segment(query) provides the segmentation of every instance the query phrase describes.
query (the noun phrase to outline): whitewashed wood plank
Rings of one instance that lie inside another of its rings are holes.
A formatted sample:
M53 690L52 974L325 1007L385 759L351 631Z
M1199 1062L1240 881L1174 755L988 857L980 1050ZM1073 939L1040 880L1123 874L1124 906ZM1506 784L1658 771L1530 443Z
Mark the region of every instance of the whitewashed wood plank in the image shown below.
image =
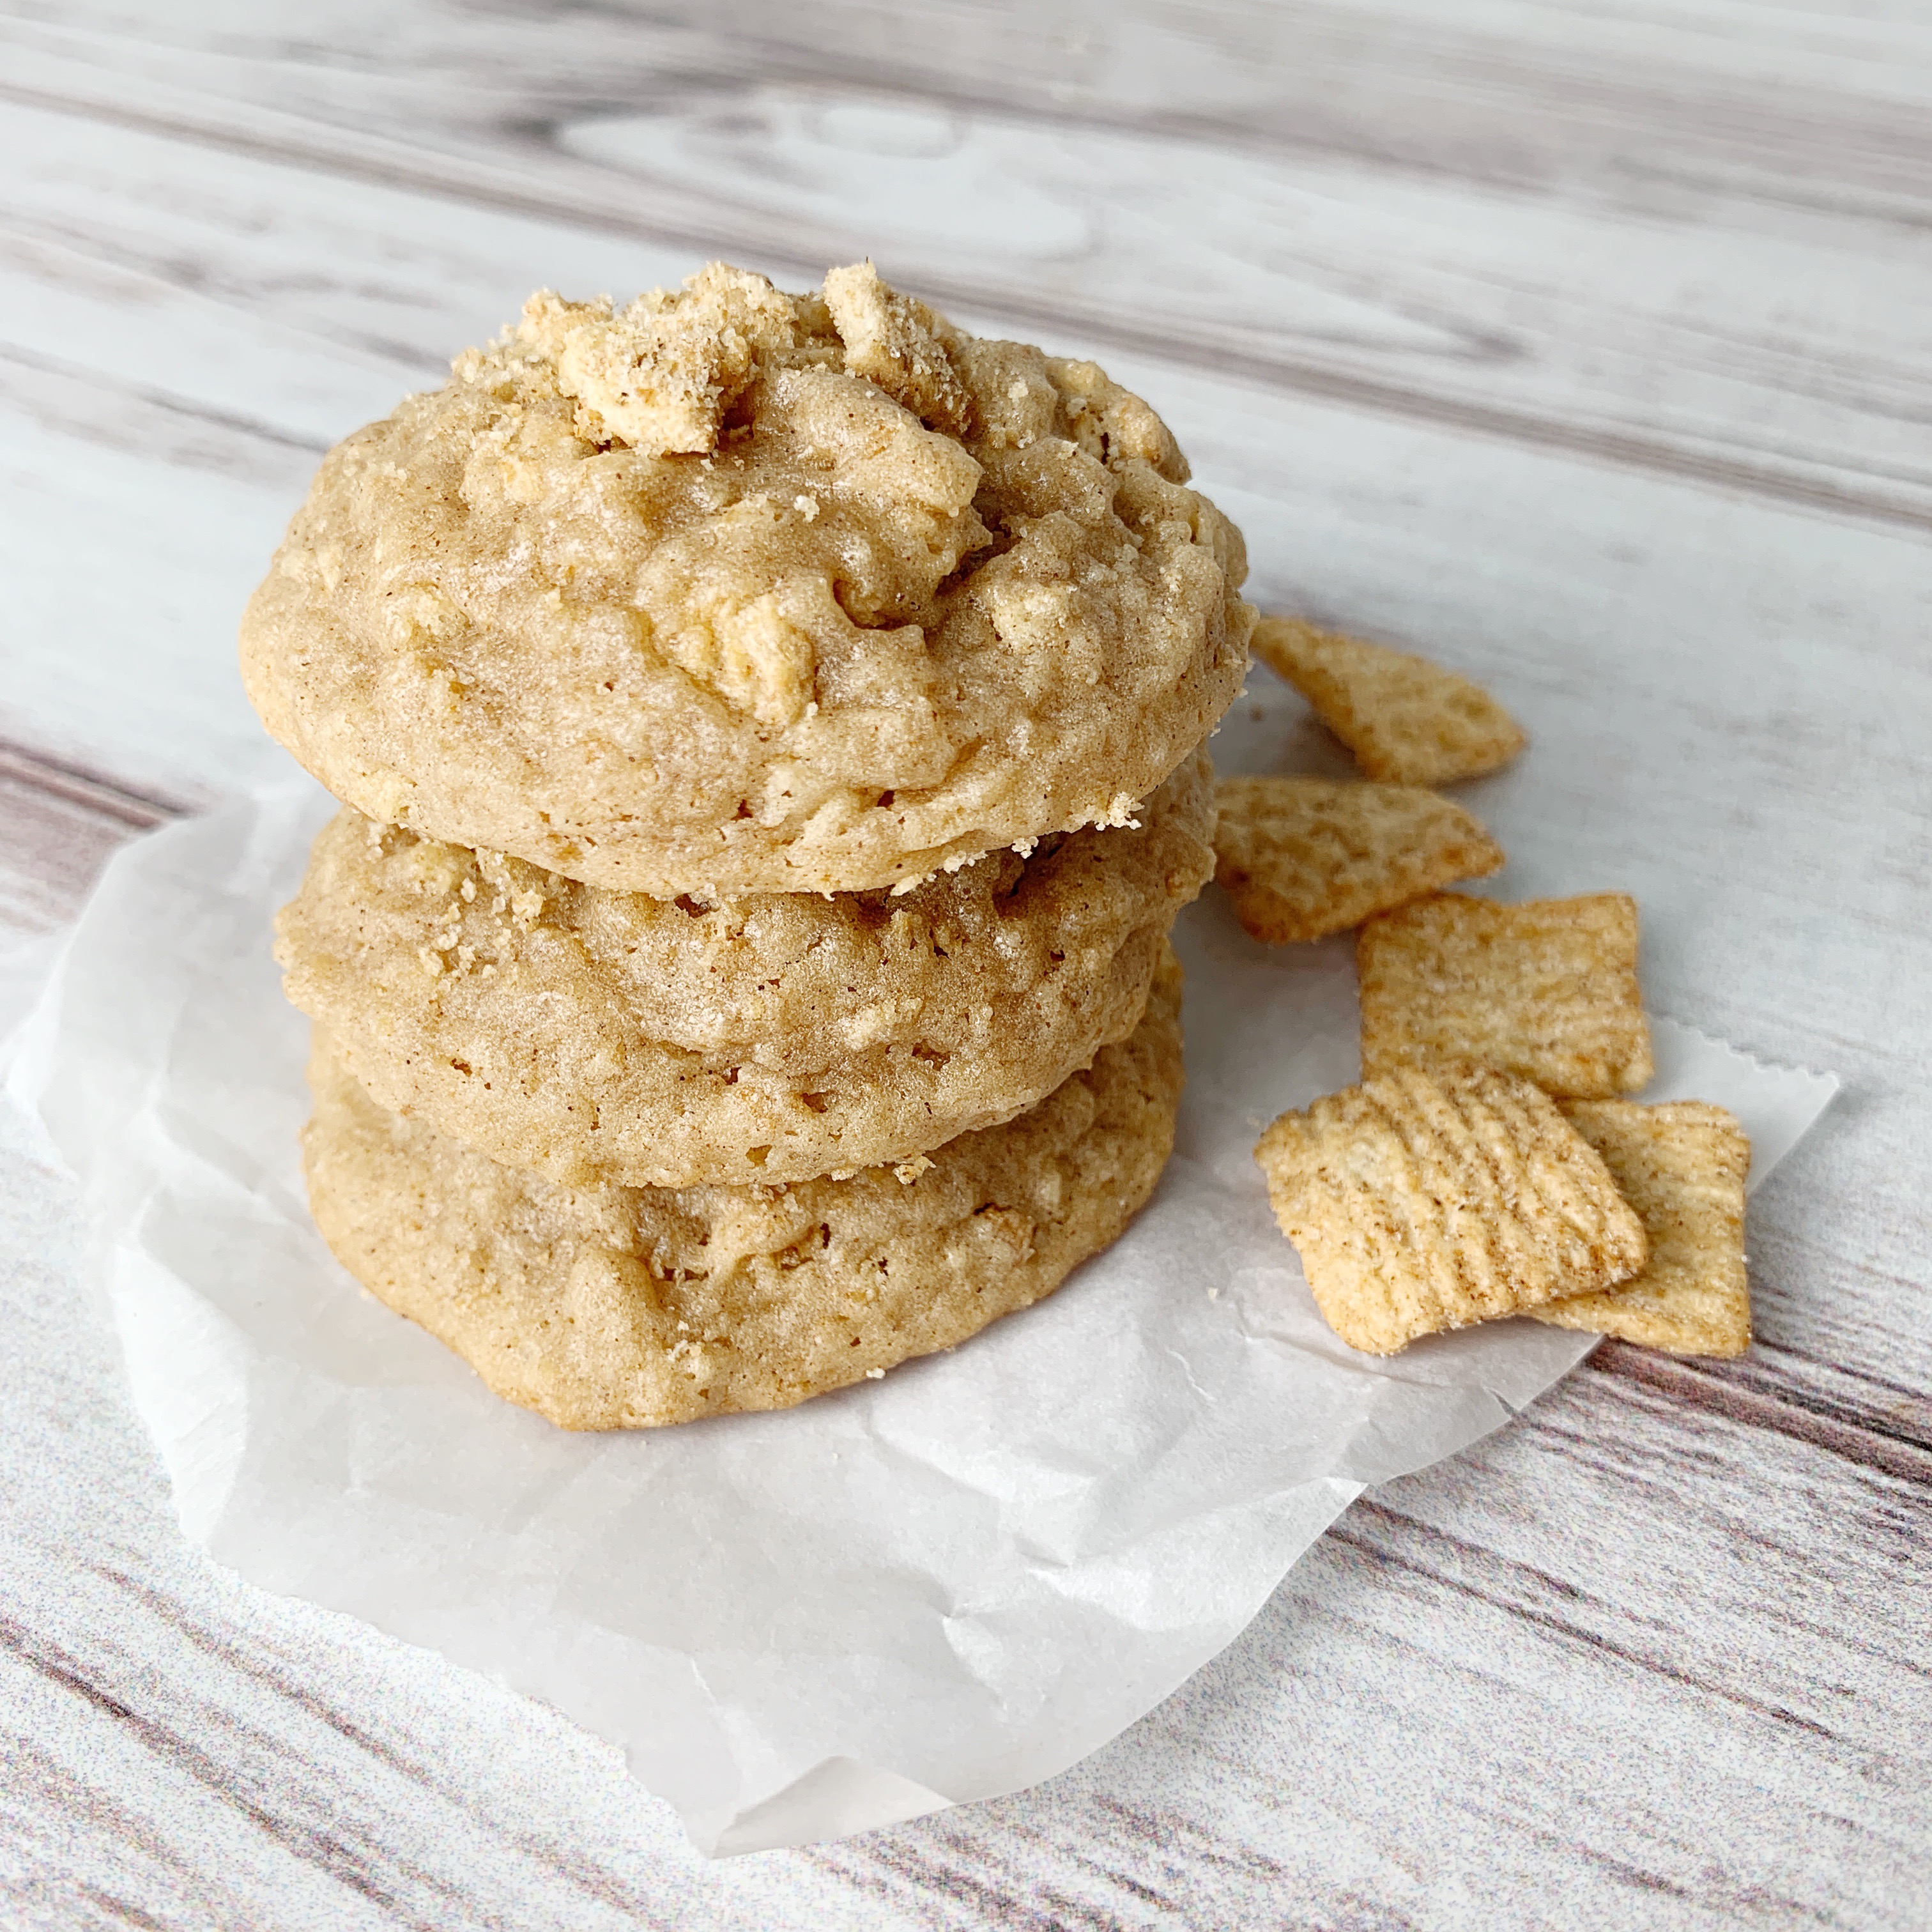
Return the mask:
M1871 1721L1888 1680L1906 1712L1922 1708L1928 1678L1916 1628L1929 1523L1920 1497L1882 1480L1848 1490L1828 1456L1767 1447L1750 1432L1718 1420L1684 1441L1681 1413L1583 1372L1502 1436L1350 1511L1237 1645L1138 1730L1040 1793L905 1826L890 1842L823 1848L816 1856L890 1898L976 1884L982 1901L952 1906L942 1924L998 1923L1044 1881L1078 1903L1072 1924L1238 1924L1264 1898L1269 1924L1594 1927L1918 1926L1932 1906L1924 1732ZM1837 1649L1833 1620L1888 1600L1899 1612L1881 1649ZM1211 1827L1172 1794L1207 1785L1217 1793ZM1820 1514L1857 1523L1858 1539L1817 1535ZM1858 1822L1880 1791L1879 1822Z
M1879 254L1877 235L1839 232L1826 242L1727 232L1714 278L1708 229L1615 209L1537 202L1439 178L1418 182L1325 157L1264 158L1204 140L1068 127L813 88L772 86L690 110L588 116L556 129L557 144L659 194L666 189L758 205L765 220L815 237L830 255L869 250L897 273L953 296L1049 316L1058 328L1389 406L1442 413L1496 432L1540 440L1562 429L1580 441L1720 473L1731 464L1766 488L1813 482L1828 499L1837 472L1864 502L1923 509L1930 470L1920 430L1932 388L1918 345L1894 336L1932 262ZM934 210L970 210L934 231Z
M1732 1736L1737 1709L1844 1755L1846 1736L1860 1789L1888 1799L1899 1781L1874 1774L1873 1754L1917 1741L1923 1655L1912 1648L1931 1534L1928 1490L1804 1448L1742 1447L1738 1426L1718 1417L1728 1462L1714 1470L1713 1424L1687 1412L1675 1390L1634 1429L1627 1394L1593 1401L1566 1421L1539 1408L1531 1422L1576 1460L1592 1492L1580 1502L1546 1473L1492 1490L1499 1444L1454 1478L1457 1514L1418 1514L1399 1506L1402 1485L1343 1526L1343 1543L1392 1568L1374 1587L1412 1598L1443 1649L1424 1670L1378 1628L1362 1681L1336 1680L1324 1668L1320 1690L1358 1714L1396 1672L1422 1690L1444 1678L1444 1710L1466 1702L1472 1642L1510 1654L1521 1633L1497 1633L1513 1617L1552 1637L1559 1648L1605 1653L1613 1681L1552 1688L1543 1666L1510 1663L1504 1673L1536 1738L1563 1741L1561 1788L1540 1786L1541 1765L1528 1744L1513 1747L1498 1820L1476 1808L1486 1833L1483 1858L1437 1870L1424 1907L1426 1922L1492 1889L1514 1886L1526 1904L1547 1877L1553 1816L1574 1838L1573 1807L1582 1806L1596 1836L1565 1841L1558 1868L1572 1904L1604 1903L1571 1867L1670 1906L1658 1924L1715 1924L1740 1900L1752 1910L1732 1922L1779 1922L1778 1914L1829 1908L1752 1862L1763 1846L1750 1836L1803 1845L1828 1828L1835 1855L1825 1867L1867 1894L1911 1901L1924 1874L1884 1806L1848 1824L1842 1808L1822 1820L1814 1780L1762 1738ZM420 1819L400 1844L376 1819L424 1806L412 1788L398 1798L392 1775L399 1752L417 1780L442 1772L451 1741L405 1736L382 1744L374 1766L321 1764L286 1716L232 1714L237 1695L254 1696L266 1670L225 1626L211 1630L136 1572L142 1552L67 1574L71 1532L16 1550L4 1573L16 1580L53 1570L58 1587L24 1606L21 1648L88 1687L92 1714L127 1726L105 1706L124 1707L150 1754L188 1779L186 1795L156 1798L166 1819L200 1816L218 1788L211 1816L244 1804L252 1828L299 1861L302 1885L330 1899L344 1884L400 1917L421 1910L430 1923L504 1922L499 1895L536 1882L470 1844L468 1820L438 1823L437 1844L458 1843L464 1863L424 1870ZM1311 1842L1334 1848L1336 1813L1353 1822L1344 1845L1360 1868L1353 1882L1385 1898L1414 1862L1402 1820L1366 1803L1354 1771L1319 1807L1307 1796L1307 1766L1257 1773L1246 1729L1280 1704L1240 1691L1238 1778L1220 1741L1192 1769L1215 1795L1208 1816L1175 1774L1172 1736L1152 1765L1112 1761L1074 1775L1080 1796L1070 1823L1059 1784L1035 1796L895 1838L812 1855L816 1868L894 1910L923 1910L930 1923L988 1923L1044 1894L1066 1901L1062 1923L1174 1923L1178 1900L1213 1901L1194 1923L1238 1923L1244 1900L1294 1898L1310 1910L1334 1909L1348 1888L1306 1855ZM119 1823L108 1842L174 1846L166 1870L191 1872L207 1856L212 1824L187 1848L151 1822L130 1839L125 1789L80 1783L68 1762L16 1754L22 1838L35 1837L32 1872L57 1924L73 1903L50 1866L44 1825L50 1808L82 1804ZM1667 1689L1641 1678L1645 1737L1696 1735L1693 1761L1652 1749L1634 1765L1631 1731L1601 1724L1579 1731L1575 1713L1637 1695L1622 1683L1632 1669L1660 1676ZM128 1678L116 1660L104 1674L81 1635L156 1616L160 1654L135 1676L147 1701L124 1694ZM308 1679L266 1666L269 1686L329 1729L367 1732L394 1693L318 1708ZM1417 1709L1406 1703L1385 1714L1394 1735L1350 1732L1356 1757L1366 1750L1376 1792L1391 1754L1414 1754ZM1706 1829L1691 1854L1646 1794L1666 1779L1730 1834ZM1760 1788L1773 1773L1804 1798L1781 1835L1769 1831ZM1811 1625L1792 1642L1790 1594L1766 1606L1780 1564L1796 1563L1792 1587L1811 1603ZM84 1492L54 1458L29 1459L48 1489L64 1499ZM165 1878L138 1861L123 1894L146 1900ZM80 1762L97 1767L116 1747L82 1726ZM1887 1557L1901 1564L1899 1587L1874 1587L1870 1564ZM1700 1564L1723 1570L1720 1596L1697 1589ZM1851 1646L1850 1664L1822 1658L1816 1638ZM1430 1754L1432 1779L1468 1741ZM1618 1804L1602 1790L1600 1752L1615 1772ZM1659 1541L1656 1526L1688 1520L1690 1531ZM1292 1784L1298 1803L1284 1815L1274 1786ZM1475 1630L1444 1611L1474 1601ZM1185 1721L1190 1748L1198 1748L1198 1711ZM109 1588L132 1576L134 1605ZM74 1726L38 1707L63 1737ZM71 1411L71 1400L47 1405L52 1414Z
M502 130L507 100L531 97L548 106L667 98L754 76L833 79L888 93L1013 103L1046 119L1192 130L1264 148L1322 148L1538 190L1564 184L1632 196L1649 178L1735 200L1791 202L1794 174L1851 206L1903 213L1924 208L1923 96L1932 70L1932 30L1916 0L1874 0L1834 9L1766 7L1760 0L1690 0L1664 10L1644 0L1372 0L1369 4L1259 0L1120 0L1104 9L1055 0L1018 14L994 0L960 0L938 22L909 18L904 0L830 0L805 10L772 0L740 0L727 20L700 0L574 9L564 28L542 0L476 10L425 1L335 0L293 38L275 18L218 0L183 0L168 10L79 0L54 21L31 8L13 8L22 48L81 58L160 89L173 84L392 134L399 106L428 94L439 104L436 128Z
M0 936L51 932L73 919L108 856L125 839L174 815L173 802L146 798L87 772L64 767L0 742Z
M0 573L9 588L0 700L0 735L149 795L205 802L221 788L285 769L244 702L235 665L233 632L244 603L307 484L316 454L196 406L194 399L144 399L94 377L22 367L0 356Z
M117 260L104 291L89 287L69 248L39 242L0 263L12 326L38 362L22 387L43 402L44 428L126 441L185 427L199 437L236 429L218 460L167 448L169 459L247 463L248 475L295 496L310 450L438 366L437 349L487 330L545 268L568 268L590 283L628 265L654 273L684 266L674 250L640 256L606 237L448 206L422 195L355 190L288 169L240 166L166 142L127 142L115 130L81 130L101 143L92 170L146 187L95 196L85 212L110 255L145 232L163 251L170 274ZM1384 451L1401 448L1341 413L1276 412L1228 386L1205 383L1167 363L1129 360L1216 473L1278 494L1285 484L1318 499L1336 482L1316 447L1322 435L1354 434ZM80 180L88 171L86 148L41 145L69 124L48 116L17 123L15 145L40 154L62 179ZM63 344L116 343L111 368L58 382L50 372ZM1586 471L1570 494L1587 518L1592 485ZM110 514L95 520L104 539L132 520ZM271 440L266 449L242 457L252 426ZM253 560L235 570L236 602L255 572ZM1266 548L1257 545L1257 564L1280 580ZM1916 619L1909 614L1897 628L1903 644ZM126 327L129 304L146 326ZM1403 540L1418 537L1405 511ZM305 249L310 267L292 268Z
M377 138L386 172L412 166L393 130L410 130L421 177L664 239L696 238L800 267L867 250L927 290L1053 328L1504 434L1908 520L1932 517L1932 472L1919 427L1932 411L1932 365L1909 323L1932 281L1924 238L1882 211L1833 204L1828 220L1802 205L1836 168L1832 114L1789 126L1766 158L1783 186L1739 222L1734 188L1700 206L1577 191L1560 167L1534 196L1444 167L1408 170L1309 142L1229 145L1223 136L1016 116L931 86L923 95L790 77L744 86L740 60L667 88L663 65L690 52L676 35L642 27L619 76L578 74L599 104L572 116L538 69L464 73L503 37L422 11L392 27L417 58L371 85L355 134L344 131L339 76L317 72L314 98L274 113L238 97L222 136L364 170L363 133ZM152 101L153 68L237 88L236 55L193 59L106 37L88 42L92 65L20 47L20 82L209 130L208 106ZM118 102L103 60L141 58L140 100ZM299 96L304 63L280 60L267 91L285 103ZM1820 66L1787 47L1780 79L1797 92ZM1680 150L1667 139L1643 148L1646 164L1667 171ZM644 98L639 112L618 112L624 75ZM448 172L456 158L478 166L467 184Z
M28 1159L10 1114L0 1114L0 1321L8 1339L9 1400L0 1409L0 1922L53 1928L128 1924L259 1932L354 1927L768 1927L914 1924L896 1910L848 1917L848 1886L783 1854L710 1865L690 1850L670 1811L626 1778L617 1753L536 1704L351 1621L250 1589L184 1544L166 1503L165 1478L122 1384L110 1336L96 1322L74 1276L83 1232L71 1217L71 1192Z
M1446 1765L1471 1778L1468 1738L1422 1750L1415 1820L1390 1814L1391 1766L1413 1768L1432 1688L1446 1712L1466 1703L1474 1643L1481 1680L1500 1670L1526 1734L1505 1755L1506 1789L1472 1810L1484 1826L1481 1856L1432 1860L1422 1922L1498 1891L1527 1910L1550 1881L1553 1817L1568 1834L1554 1867L1570 1906L1611 1911L1625 1892L1664 1902L1647 1923L1780 1923L1780 1914L1828 1909L1798 1886L1772 1885L1763 1843L1804 1846L1827 1829L1834 1845L1822 1868L1885 1908L1855 1922L1911 1924L1920 1841L1886 1810L1888 1742L1919 1743L1924 1658L1912 1649L1932 1535L1927 1490L1874 1483L1834 1456L1739 1446L1744 1432L1720 1418L1727 1466L1714 1470L1709 1426L1686 1413L1676 1392L1633 1430L1627 1396L1532 1413L1531 1429L1576 1460L1592 1493L1580 1501L1545 1473L1497 1486L1503 1443L1439 1478L1455 1507L1405 1507L1400 1484L1341 1532L1342 1545L1378 1565L1350 1572L1357 1590L1408 1602L1431 1634L1420 1661L1391 1639L1379 1614L1366 1658L1341 1675L1324 1658L1311 1694L1357 1714L1311 1790L1306 1712L1288 1732L1300 1756L1270 1768L1279 1684L1243 1682L1203 1730L1199 1686L1150 1721L1147 1761L1130 1740L1094 1766L1011 1804L808 1856L858 1897L839 1904L838 1923L875 1921L871 1907L919 1914L916 1923L1022 1922L1042 1898L1060 1900L1059 1923L1082 1924L1244 1922L1263 1899L1333 1910L1410 1883ZM511 1852L530 1850L527 1817L508 1848L475 1841L477 1820L438 1809L453 1782L478 1801L464 1765L474 1699L458 1679L431 1736L422 1724L424 1687L358 1676L337 1702L315 1688L340 1665L303 1644L298 1667L259 1654L231 1590L196 1620L179 1555L112 1546L100 1556L100 1472L28 1443L34 1488L89 1513L89 1537L60 1522L42 1545L15 1545L11 1629L20 1666L27 1655L87 1704L83 1718L8 1687L3 1701L31 1741L10 1751L1 1822L44 1909L40 1923L87 1923L80 1884L166 1924L171 1906L218 1903L210 1877L277 1856L225 1903L230 1923L355 1923L352 1905L380 1906L371 1923L594 1923L576 1858L592 1855L596 1894L661 1900L658 1876L626 1888L598 1856L537 1839L568 1883L540 1882ZM1764 1738L1732 1734L1738 1709L1844 1754L1880 1803L1870 1818L1838 1809L1820 1821L1817 1780L1782 1760L1796 1812L1770 1828ZM1537 1645L1603 1653L1612 1682L1571 1682L1516 1655L1532 1625ZM1645 1735L1676 1741L1631 1760L1631 1730L1600 1721L1579 1730L1576 1714L1636 1697L1621 1680L1641 1678ZM810 1923L766 1906L711 1917L704 1880L682 1907L683 1923ZM1790 1593L1766 1616L1767 1563L1810 1604L1810 1627L1790 1644ZM1701 1820L1689 1847L1648 1794L1666 1783ZM16 1403L52 1424L88 1406L70 1382L46 1403ZM1360 1721L1392 1678L1416 1693L1384 1714L1388 1734ZM38 1364L73 1354L70 1333L49 1346L7 1322ZM313 1912L265 1917L264 1902L312 1893ZM1820 1633L1850 1648L1850 1664L1820 1656ZM156 1479L138 1442L123 1465ZM1537 1739L1565 1773L1552 1792ZM1700 1567L1714 1566L1725 1586L1714 1604ZM399 1733L382 1723L400 1703L412 1714ZM424 1844L455 1849L460 1862L430 1858ZM1616 1789L1606 1795L1594 1753L1607 1759Z
M84 373L104 387L100 416L121 390L191 401L232 424L290 444L296 476L348 429L388 410L403 392L443 380L452 356L512 320L548 257L559 276L589 285L690 272L690 251L459 204L416 190L352 184L298 166L220 155L176 139L0 101L0 142L8 191L0 212L0 285L6 292L2 339L39 369Z

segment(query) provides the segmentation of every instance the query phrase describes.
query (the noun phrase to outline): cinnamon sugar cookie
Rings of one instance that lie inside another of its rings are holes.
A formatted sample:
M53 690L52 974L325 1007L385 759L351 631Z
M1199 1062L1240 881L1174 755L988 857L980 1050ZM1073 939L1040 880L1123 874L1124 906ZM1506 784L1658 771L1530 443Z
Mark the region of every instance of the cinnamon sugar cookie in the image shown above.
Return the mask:
M461 845L503 850L574 879L659 896L880 889L1047 832L1123 824L1202 740L1240 687L1253 612L1237 595L1246 569L1239 533L1186 482L1187 466L1156 415L1094 366L963 333L860 267L833 272L821 298L715 263L678 291L616 308L539 294L500 340L458 358L452 379L332 451L243 621L242 658L249 694L272 731L337 795L371 818Z
M580 885L516 860L447 846L344 812L320 836L302 890L280 917L279 952L291 1000L328 1028L342 1057L382 1106L422 1118L484 1153L572 1185L686 1186L796 1179L908 1158L1024 1111L1138 1024L1167 929L1213 868L1211 772L1198 754L1153 796L1140 828L1086 831L1046 842L1027 860L1004 851L899 895L766 895L704 906Z
M317 1111L304 1137L311 1204L322 1235L349 1270L392 1307L420 1323L467 1360L493 1390L572 1429L637 1428L736 1411L784 1408L958 1341L1054 1291L1076 1266L1116 1238L1150 1193L1171 1150L1181 1078L1178 970L1169 954L1138 1029L1015 1121L953 1140L908 1180L887 1168L776 1187L568 1190L488 1159L371 1102L319 1032L311 1074Z

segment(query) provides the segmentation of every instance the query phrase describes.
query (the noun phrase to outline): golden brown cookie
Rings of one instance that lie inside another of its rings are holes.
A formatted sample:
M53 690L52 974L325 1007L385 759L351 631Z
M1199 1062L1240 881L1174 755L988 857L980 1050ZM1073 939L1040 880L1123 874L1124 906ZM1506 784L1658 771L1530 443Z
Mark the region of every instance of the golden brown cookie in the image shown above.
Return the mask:
M1213 780L1205 754L1196 754L1150 800L1141 826L1055 837L1024 859L1005 850L899 895L768 895L708 906L585 886L517 861L427 841L345 812L319 836L302 890L280 917L279 949L290 1000L328 1028L338 1052L382 1106L423 1119L484 1153L570 1185L688 1186L790 1180L904 1160L1024 1111L1138 1024L1168 928L1212 868Z
M1474 682L1424 658L1321 629L1295 620L1273 616L1260 619L1252 642L1255 654L1307 698L1322 722L1351 752L1372 780L1412 785L1435 785L1487 773L1512 760L1526 742L1523 730L1498 702Z
M1504 854L1473 815L1431 791L1415 788L1290 776L1228 778L1220 782L1216 880L1229 893L1241 925L1252 937L1274 944L1307 941L1358 926L1364 920L1459 880L1487 875L1504 864Z
M337 795L370 817L458 844L503 850L573 878L659 896L877 889L1048 832L1124 824L1209 731L1240 687L1253 612L1237 595L1246 567L1239 533L1195 491L1175 443L1152 410L1090 365L965 334L857 269L834 272L821 299L715 263L685 286L619 309L537 296L506 336L330 452L243 622L242 656L248 692L271 730Z
M1364 1352L1390 1354L1420 1336L1530 1309L1558 1296L1606 1287L1634 1276L1646 1259L1645 1230L1601 1159L1540 1090L1526 1080L1486 1069L1468 1068L1433 1076L1405 1070L1328 1096L1274 1122L1255 1150L1279 1224L1296 1248L1322 1314L1342 1340Z
M783 1186L692 1190L564 1189L489 1160L373 1103L319 1034L311 1072L317 1110L304 1136L310 1200L319 1228L344 1266L376 1294L461 1354L495 1392L572 1429L638 1428L736 1411L783 1408L963 1340L997 1318L1037 1301L1120 1234L1152 1191L1171 1148L1181 1079L1178 970L1169 955L1139 1028L1018 1120L951 1142L908 1180L886 1168Z
M1629 1102L1568 1102L1562 1111L1600 1155L1645 1226L1650 1252L1642 1272L1608 1291L1564 1298L1528 1311L1545 1322L1601 1333L1675 1353L1718 1357L1741 1355L1750 1343L1750 1321L1744 1240L1746 1184L1750 1161L1750 1144L1734 1115L1708 1102L1682 1102L1646 1106Z
M1608 1098L1642 1088L1653 1076L1650 1035L1636 974L1638 929L1636 902L1627 894L1610 892L1513 904L1442 892L1367 921L1357 938L1363 1071L1369 1078L1402 1067L1478 1062L1525 1076L1555 1095Z

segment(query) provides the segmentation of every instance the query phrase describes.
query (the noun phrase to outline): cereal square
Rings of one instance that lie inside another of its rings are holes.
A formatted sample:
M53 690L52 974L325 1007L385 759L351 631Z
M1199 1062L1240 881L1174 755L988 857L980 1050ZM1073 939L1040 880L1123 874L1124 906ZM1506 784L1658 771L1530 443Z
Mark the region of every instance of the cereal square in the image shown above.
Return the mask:
M1431 786L1481 775L1510 763L1527 742L1521 727L1496 700L1472 681L1420 657L1318 628L1296 620L1264 616L1257 624L1250 645L1253 652L1305 697L1328 729L1347 747L1372 781Z
M1528 1081L1487 1068L1431 1075L1407 1070L1323 1098L1305 1112L1285 1113L1268 1129L1256 1149L1277 1221L1298 1251L1322 1316L1346 1342L1369 1354L1392 1354L1420 1336L1532 1308L1559 1296L1607 1287L1636 1275L1647 1257L1644 1229L1600 1158L1544 1094Z
M1232 777L1220 784L1216 878L1230 896L1242 926L1255 938L1275 944L1310 940L1355 926L1371 915L1410 902L1454 880L1487 875L1503 866L1505 856L1478 820L1460 807L1424 789L1362 782L1338 783L1312 777Z
M1638 935L1636 907L1628 894L1608 893L1510 904L1444 892L1368 920L1357 939L1364 1076L1372 1078L1401 1068L1472 1061L1526 1076L1558 1096L1608 1099L1642 1088L1653 1073L1650 1036L1636 972Z
M1735 1118L1720 1107L1694 1101L1650 1106L1610 1101L1568 1102L1561 1110L1599 1154L1645 1226L1650 1254L1642 1272L1613 1288L1564 1298L1528 1311L1545 1322L1604 1334L1676 1354L1735 1357L1749 1347L1750 1329L1744 1243L1745 1184L1751 1157L1749 1142Z

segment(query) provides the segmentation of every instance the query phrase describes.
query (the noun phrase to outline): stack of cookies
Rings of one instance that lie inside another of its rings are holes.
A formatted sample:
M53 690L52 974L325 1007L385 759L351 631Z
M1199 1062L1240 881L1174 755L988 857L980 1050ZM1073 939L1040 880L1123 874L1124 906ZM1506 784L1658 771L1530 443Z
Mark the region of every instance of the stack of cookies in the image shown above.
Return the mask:
M343 801L279 929L289 996L316 1022L306 1167L318 1226L361 1282L463 1354L496 1391L574 1428L638 1426L792 1403L952 1343L1044 1294L1119 1233L1150 1192L1170 1150L1180 1085L1179 983L1167 931L1213 872L1214 793L1204 740L1240 686L1250 626L1238 533L1198 494L1160 418L1094 366L963 333L862 266L800 297L722 265L622 309L538 295L503 338L330 453L243 624L244 675L268 728Z

